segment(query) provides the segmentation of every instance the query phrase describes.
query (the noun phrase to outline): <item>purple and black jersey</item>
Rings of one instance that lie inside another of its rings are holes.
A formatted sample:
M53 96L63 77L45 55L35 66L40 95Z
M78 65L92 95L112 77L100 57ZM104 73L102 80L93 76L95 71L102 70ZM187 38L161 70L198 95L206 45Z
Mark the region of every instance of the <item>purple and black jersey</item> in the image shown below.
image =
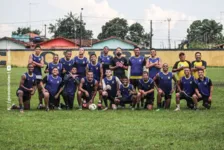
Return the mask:
M37 66L34 66L34 68L33 72L36 76L36 79L42 79L42 76L41 67ZM37 56L33 54L32 55L32 60L37 63L41 63L42 59L42 57L41 56Z
M62 78L59 76L54 77L53 75L47 75L43 80L43 81L45 84L45 90L46 88L51 96L55 96L57 93L59 89L62 85Z
M156 74L160 72L160 69L155 67L154 65L153 67L149 68L149 77L153 79L156 75ZM149 58L149 62L152 63L159 62L160 58L156 57L158 58Z
M159 72L158 76L159 74L159 87L165 94L169 95L171 93L172 89L172 80L173 76L172 72L168 72L168 74L164 74L163 72Z
M208 97L210 96L210 87L212 86L212 82L211 79L210 79L206 77L205 77L203 81L200 79L195 80L196 85L196 89L197 87L201 95Z
M115 75L114 77L113 75L111 80L110 80L105 77L103 80L104 80L105 85L110 85L111 86L111 90L107 90L109 96L113 97L117 97L116 96L118 88L117 90L117 83Z
M54 64L53 62L49 62L51 63L48 63L47 67L45 68L49 70L49 75L53 74L52 73L52 70L56 67L58 69L59 73L58 75L61 76L62 74L63 65L60 63Z
M74 95L76 91L77 87L79 83L79 80L77 76L75 79L69 74L67 75L65 75L64 80L64 88L63 92L69 95Z
M195 88L195 80L193 76L188 77L190 78L183 77L181 78L181 82L180 86L181 90L183 90L187 95L192 96L194 94Z
M105 73L107 69L109 69L110 64L111 66L111 61L113 58L113 57L109 55L105 56L104 55L100 55L98 58L98 62L102 64L103 72L103 76L105 77L106 76Z
M88 63L88 59L86 57L80 58L77 56L75 57L74 58L74 67L78 68L77 69L77 74L79 75L79 79L80 79L86 76L86 67Z
M88 63L88 70L93 72L94 78L95 80L100 81L101 72L100 71L101 66L100 63L98 63L94 65L92 63Z
M83 87L82 88L87 91L91 96L93 94L91 93L95 91L95 85L97 81L94 79L92 81L88 81L86 77L82 78L84 79Z
M36 75L34 73L31 75L30 75L26 72L25 74L24 72L25 80L23 86L29 89L32 88L33 88L33 87L36 83ZM21 87L19 87L18 90L21 90L25 92L29 92L27 91Z
M143 67L145 66L146 62L143 56L139 56L139 57L132 56L129 60L129 66L131 67L130 70L130 78L133 79L131 78L136 79L140 79L142 75L143 71Z
M59 61L59 63L63 64L62 65L62 69L63 67L66 71L66 75L67 73L68 75L71 70L73 66L74 62L74 60L73 59L67 60L65 58L61 58Z
M131 98L132 94L129 93L134 90L134 88L132 84L128 84L128 85L126 88L122 83L119 88L121 93L122 97L127 99L130 98Z

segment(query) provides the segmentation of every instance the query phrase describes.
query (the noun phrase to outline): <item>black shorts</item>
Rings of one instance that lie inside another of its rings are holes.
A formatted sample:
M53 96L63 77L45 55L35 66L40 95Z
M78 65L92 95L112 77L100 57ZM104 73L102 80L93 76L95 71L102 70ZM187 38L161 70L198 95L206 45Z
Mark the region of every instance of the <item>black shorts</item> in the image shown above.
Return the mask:
M134 95L132 95L128 97L120 97L116 99L119 99L121 104L130 104L134 101L132 101L132 96Z
M59 107L56 105L60 105L58 103L60 100L60 95L56 100L54 96L49 93L50 97L49 95L49 105L53 105Z
M189 95L184 94L186 93L181 92L179 93L180 95L180 100L183 99L190 103L191 102L193 102L192 95L193 94Z
M198 102L203 101L203 103L204 103L208 102L209 96L202 95L202 97L200 98L198 98Z
M172 95L170 94L166 94L166 92L164 96L162 96L166 99L165 100L171 99L172 97Z
M89 97L86 97L85 93L83 93L81 98L85 100L86 100L87 104L92 98L92 94L89 93Z
M28 92L24 91L20 89L17 89L16 93L17 97L19 96L18 93L19 90L23 91L23 102L26 102L30 100L31 98L31 94Z
M138 88L139 79L130 79L130 84L132 84L136 90L137 86Z

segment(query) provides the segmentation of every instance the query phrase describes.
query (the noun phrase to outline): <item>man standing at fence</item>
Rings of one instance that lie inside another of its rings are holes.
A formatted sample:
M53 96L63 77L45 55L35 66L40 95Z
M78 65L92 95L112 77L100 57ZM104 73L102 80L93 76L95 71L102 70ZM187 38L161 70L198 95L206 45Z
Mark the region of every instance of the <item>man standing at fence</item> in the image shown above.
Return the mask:
M198 79L199 78L198 74L198 70L201 69L203 69L204 71L204 75L206 75L206 71L205 68L206 70L207 64L207 62L201 59L201 53L200 52L196 52L195 54L195 58L196 60L192 62L191 67L192 67L191 70L195 79Z

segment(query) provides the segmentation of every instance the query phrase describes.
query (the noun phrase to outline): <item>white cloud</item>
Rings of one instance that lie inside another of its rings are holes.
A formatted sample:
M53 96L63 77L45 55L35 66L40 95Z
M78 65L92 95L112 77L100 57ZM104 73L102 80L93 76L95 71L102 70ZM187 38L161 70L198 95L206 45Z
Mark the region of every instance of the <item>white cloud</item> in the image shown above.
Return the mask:
M94 38L96 38L99 33L101 32L101 28L105 23L115 17L123 17L123 15L110 7L108 2L106 1L108 0L103 0L99 2L97 2L94 0L53 0L49 0L49 4L61 9L65 11L65 14L70 11L74 12L72 13L77 13L78 16L80 13L81 8L84 8L83 13L83 19L85 23L86 21L86 28L92 30L94 34Z
M153 4L149 6L149 8L145 10L145 13L144 20L145 18L144 27L149 27L145 29L149 29L150 24L149 20L153 20L153 34L154 32L153 41L153 46L158 47L163 47L163 44L167 49L168 45L167 43L168 35L168 23L167 19L171 17L170 26L171 46L175 48L174 44L176 41L176 44L180 43L180 40L184 39L185 36L186 38L187 30L187 29L192 21L196 19L195 17L189 16L185 14L182 12L180 12L172 10L167 10L163 9L160 7Z
M14 27L7 24L0 24L0 38L3 37L8 36L6 37L11 37L11 34L14 29Z

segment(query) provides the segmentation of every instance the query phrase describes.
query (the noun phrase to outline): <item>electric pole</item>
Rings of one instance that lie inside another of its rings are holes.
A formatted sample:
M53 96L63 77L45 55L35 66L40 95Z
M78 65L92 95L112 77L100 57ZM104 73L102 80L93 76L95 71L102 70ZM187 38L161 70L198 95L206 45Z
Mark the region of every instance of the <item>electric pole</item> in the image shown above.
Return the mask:
M46 39L46 27L47 25L46 24L44 25L45 29L45 35L44 35Z
M170 24L171 18L169 18L167 19L168 23L168 48L171 49L171 44L170 41L171 43L170 36Z
M82 14L83 8L81 8L80 17L80 47L82 47Z
M153 31L152 26L152 20L150 20L150 49L152 49L152 38L153 34L152 31L153 33L152 29Z

